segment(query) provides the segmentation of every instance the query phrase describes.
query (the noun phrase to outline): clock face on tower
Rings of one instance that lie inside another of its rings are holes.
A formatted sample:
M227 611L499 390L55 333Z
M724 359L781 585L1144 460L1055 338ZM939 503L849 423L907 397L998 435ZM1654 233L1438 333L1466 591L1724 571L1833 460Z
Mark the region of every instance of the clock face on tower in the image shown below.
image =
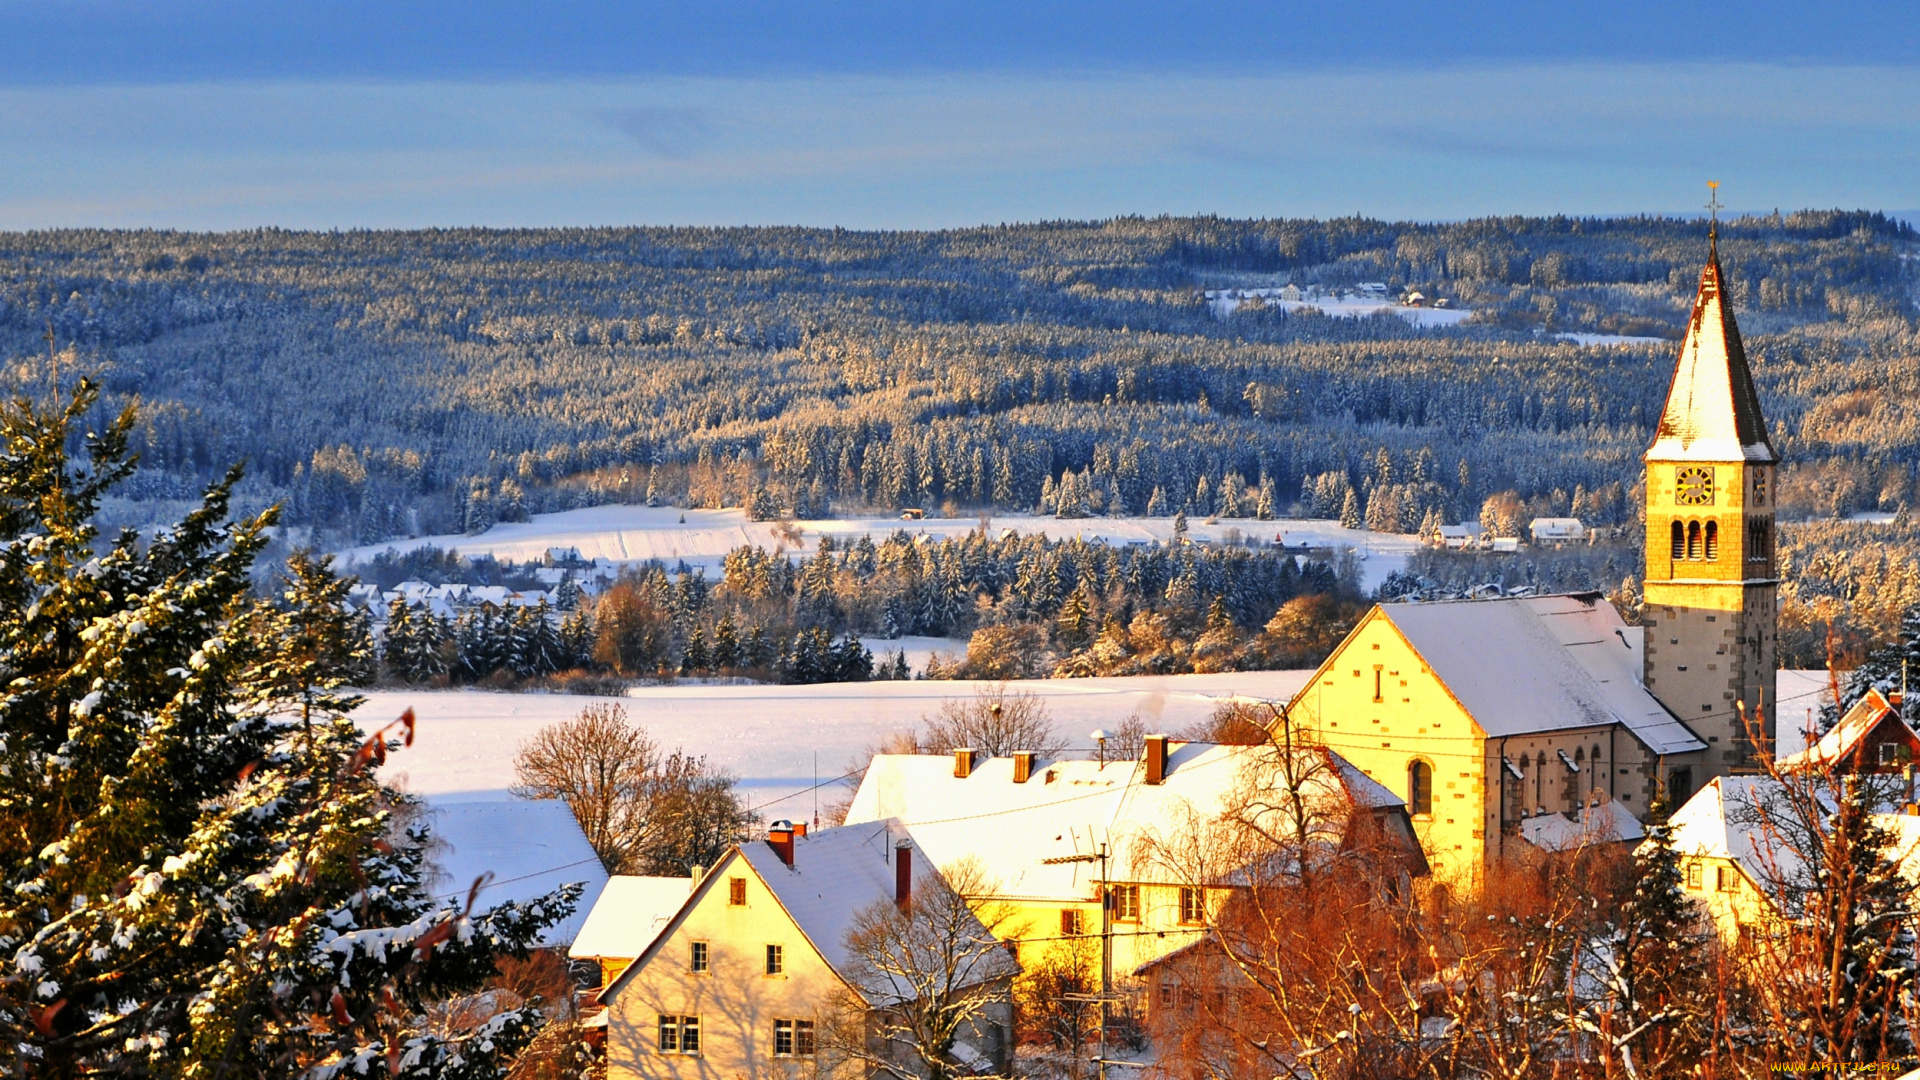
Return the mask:
M1712 505L1714 496L1712 468L1703 466L1678 467L1675 474L1676 503L1685 506L1703 506Z

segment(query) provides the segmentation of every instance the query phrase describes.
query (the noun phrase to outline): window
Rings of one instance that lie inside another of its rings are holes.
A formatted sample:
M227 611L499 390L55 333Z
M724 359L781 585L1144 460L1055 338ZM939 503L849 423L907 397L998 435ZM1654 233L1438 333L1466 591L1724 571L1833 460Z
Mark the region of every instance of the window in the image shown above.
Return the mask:
M1689 864L1686 868L1686 886L1689 890L1698 891L1703 887L1703 866L1697 862Z
M658 1018L658 1052L665 1054L677 1054L696 1055L700 1054L700 1021L698 1015L676 1015L660 1014Z
M793 1019L775 1019L774 1024L774 1035L773 1054L777 1057L810 1057L816 1054L815 1026L813 1020Z
M1710 521L1705 524L1704 535L1704 552L1706 561L1717 561L1718 555L1718 531L1717 522Z
M1432 767L1427 763L1416 760L1408 765L1408 813L1417 816L1427 816L1432 814L1432 796L1433 780Z
M1602 757L1600 747L1596 743L1592 748L1590 758L1591 765L1589 783L1590 791L1597 791L1599 778L1602 772Z
M1678 560L1685 558L1685 540L1684 527L1679 520L1674 520L1671 527L1671 559Z
M1701 529L1698 521L1688 522L1687 533L1687 559L1692 560L1699 560L1701 556Z
M701 941L695 941L690 944L689 970L694 973L709 973L709 946L707 942Z
M1162 981L1159 986L1159 1001L1162 1006L1170 1007L1175 1003L1176 993L1174 984L1170 981Z
M1180 906L1180 923L1185 924L1199 924L1205 922L1206 912L1205 897L1203 888L1187 886L1180 888L1179 902Z
M1136 922L1140 919L1140 889L1138 885L1119 885L1111 888L1113 918L1119 921Z
M731 877L729 881L729 906L746 906L747 900L746 879L742 877Z
M1738 891L1739 874L1732 867L1721 866L1716 868L1716 889L1724 894Z
M1061 910L1060 931L1063 936L1077 936L1084 932L1082 912L1078 909L1068 908Z
M766 949L766 955L765 971L767 975L779 975L784 973L784 952L783 945L777 944L767 944Z
M1373 698L1374 702L1381 702L1383 699L1383 665L1374 665L1375 684Z

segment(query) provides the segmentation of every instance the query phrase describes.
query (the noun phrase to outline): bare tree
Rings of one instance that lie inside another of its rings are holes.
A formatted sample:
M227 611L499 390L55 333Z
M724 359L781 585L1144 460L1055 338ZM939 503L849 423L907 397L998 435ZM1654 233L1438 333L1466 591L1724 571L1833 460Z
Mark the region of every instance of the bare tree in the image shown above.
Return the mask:
M630 722L623 704L597 701L584 707L576 717L542 728L518 752L515 762L517 782L511 790L525 799L565 799L591 845L609 873L630 873L636 860L634 841L642 833L647 788L659 759L658 746L642 728Z
M1012 908L996 904L972 905L967 898L995 893L976 861L965 860L937 873L921 873L914 881L909 903L878 902L857 913L845 940L847 985L823 1022L822 1039L835 1056L893 1076L944 1080L969 1071L956 1066L956 1044L967 1041L974 1054L985 1054L1008 1039L1011 1019L1011 981L1020 968L999 939L1018 935L1023 928L1011 926Z
M925 718L926 731L919 744L936 752L967 746L992 756L1005 756L1017 750L1032 750L1044 755L1057 755L1069 744L1056 733L1043 699L1029 691L1014 691L1005 682L978 689L972 699L947 699L933 717Z
M620 703L592 703L573 718L543 728L519 750L515 763L518 782L511 790L524 798L564 798L608 873L685 873L691 866L712 864L730 845L749 834L758 817L740 801L734 776L709 764L705 758L677 750L665 755L642 727L632 723Z

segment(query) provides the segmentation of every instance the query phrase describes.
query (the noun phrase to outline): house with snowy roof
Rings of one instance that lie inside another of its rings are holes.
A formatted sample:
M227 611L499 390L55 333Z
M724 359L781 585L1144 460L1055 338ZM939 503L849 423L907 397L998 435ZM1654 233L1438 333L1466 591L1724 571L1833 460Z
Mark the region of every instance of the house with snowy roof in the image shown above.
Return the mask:
M805 826L777 821L766 839L736 845L702 876L641 952L600 995L606 1021L607 1076L612 1080L659 1078L863 1076L868 1067L836 1056L825 1036L827 1023L851 1006L875 1013L902 1004L848 945L863 913L882 905L907 906L940 882L940 870L920 854L914 839L897 821L877 821L811 832ZM1005 1070L1012 1043L1012 1007L1003 1001L985 1006L982 1017L964 1028L952 1051L955 1067ZM979 945L992 945L990 960L962 990L1002 991L1019 969L977 921L959 933ZM895 1075L915 1075L903 1057Z
M1853 774L1897 772L1920 761L1920 738L1902 718L1897 693L1890 696L1872 688L1849 709L1833 727L1810 746L1779 758L1779 768L1786 773L1823 770Z
M1427 871L1400 799L1337 755L1315 748L1286 770L1272 747L1182 742L1156 734L1135 760L1049 759L1025 750L994 758L964 747L946 755L875 755L849 808L847 825L895 820L912 833L917 850L938 867L971 860L992 888L974 901L1012 908L1019 959L1026 965L1102 932L1103 908L1112 925L1115 970L1127 971L1202 934L1246 867L1224 863L1225 852L1205 851L1207 832L1222 816L1255 801L1279 807L1288 777L1297 778L1310 818L1330 829L1319 841L1331 848L1379 837L1399 853L1411 875Z
M615 980L646 948L683 905L704 873L688 875L660 876L610 875L597 900L586 910L586 917L568 950L569 959L598 965L601 977L597 985L603 987Z
M483 910L502 902L532 902L567 884L581 884L583 892L569 917L544 931L537 944L549 947L565 946L579 934L608 881L604 868L564 800L542 799L428 796L423 800L435 843L429 850L432 873L429 880L439 898L463 902L477 884L476 905Z
M1799 816L1788 806L1787 799L1812 795L1829 814L1835 806L1832 789L1818 781L1782 780L1767 776L1744 775L1716 777L1673 813L1669 823L1686 893L1698 902L1724 941L1731 945L1747 942L1793 914L1803 894L1812 888L1814 876L1801 851ZM1881 810L1873 815L1874 823L1890 833L1895 856L1908 880L1920 886L1920 815L1911 812L1911 793L1898 778L1885 777L1874 797Z

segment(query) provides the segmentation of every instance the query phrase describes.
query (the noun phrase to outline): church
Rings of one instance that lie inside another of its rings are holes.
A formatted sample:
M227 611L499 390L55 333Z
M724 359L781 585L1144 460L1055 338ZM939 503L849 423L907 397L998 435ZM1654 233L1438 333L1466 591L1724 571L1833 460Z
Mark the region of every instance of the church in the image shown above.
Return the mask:
M1288 704L1288 718L1403 799L1436 875L1463 880L1541 831L1529 825L1642 819L1661 789L1676 806L1716 777L1754 771L1757 753L1770 753L1775 727L1777 589L1772 492L1777 465L1730 303L1724 292L1715 234L1660 420L1645 460L1645 556L1642 627L1629 627L1602 595L1592 594L1376 605Z

